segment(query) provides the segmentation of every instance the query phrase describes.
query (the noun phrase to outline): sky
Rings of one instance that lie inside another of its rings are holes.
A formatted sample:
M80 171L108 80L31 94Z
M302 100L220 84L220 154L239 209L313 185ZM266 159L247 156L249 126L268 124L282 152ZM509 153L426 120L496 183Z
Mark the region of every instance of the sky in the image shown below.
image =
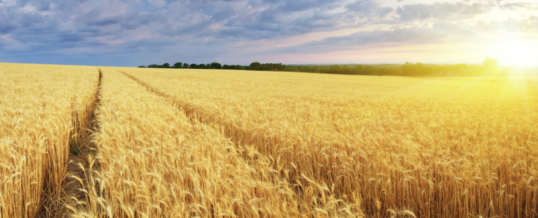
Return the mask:
M538 0L321 0L181 0L177 1L161 0L0 0L0 62L109 66L132 66L180 62L189 63L209 63L215 61L225 64L248 64L255 61L290 64L319 64L360 63L367 64L417 62L443 64L479 64L487 57L493 57L499 60L500 65L538 65Z

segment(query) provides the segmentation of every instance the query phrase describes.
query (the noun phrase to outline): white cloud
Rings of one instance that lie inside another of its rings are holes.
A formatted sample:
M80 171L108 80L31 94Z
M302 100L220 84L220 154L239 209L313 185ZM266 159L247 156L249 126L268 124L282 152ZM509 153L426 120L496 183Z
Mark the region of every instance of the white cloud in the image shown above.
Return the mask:
M36 12L36 8L32 5L30 4L28 4L23 7L18 10L20 10L24 12L25 13L31 13Z
M2 0L2 4L3 2L5 6L10 7L16 5L17 1L15 0Z
M112 53L127 57L158 56L165 53L172 57L184 57L186 61L206 62L215 57L233 57L242 53L259 54L290 54L294 52L306 52L310 53L339 51L351 48L402 45L422 46L428 43L452 43L462 39L480 41L485 36L494 37L504 31L515 35L523 32L534 37L538 34L537 19L533 18L523 22L521 14L517 14L525 4L514 3L504 0L499 4L486 0L438 0L434 1L424 0L387 1L363 0L178 0L169 4L163 0L108 0L104 1L22 0L0 0L0 33L18 42L17 48L25 47L25 53L20 53L21 60L34 55L38 57L53 56L60 51L70 51L75 59L77 54L94 54L97 49L102 54ZM0 44L0 56L18 57L11 50L16 47ZM490 23L499 20L499 25L484 25L476 23ZM513 20L505 25L500 21ZM132 57L132 65L138 64ZM526 28L518 28L521 23ZM465 33L465 28L473 30Z

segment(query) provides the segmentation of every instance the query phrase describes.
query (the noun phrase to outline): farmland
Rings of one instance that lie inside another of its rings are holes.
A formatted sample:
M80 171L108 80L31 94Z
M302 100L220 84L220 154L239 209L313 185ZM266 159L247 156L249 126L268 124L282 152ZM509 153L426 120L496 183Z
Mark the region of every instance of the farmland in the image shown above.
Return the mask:
M538 126L538 77L523 73L500 77L386 77L222 70L152 69L1 64L0 72L0 212L2 217L202 217L529 217L538 216ZM65 188L75 183L77 188Z
M0 192L0 217L34 217L40 207L50 207L59 203L60 194L67 171L69 151L72 143L76 143L81 133L85 131L89 114L95 103L99 74L96 67L74 67L47 65L32 65L0 64Z

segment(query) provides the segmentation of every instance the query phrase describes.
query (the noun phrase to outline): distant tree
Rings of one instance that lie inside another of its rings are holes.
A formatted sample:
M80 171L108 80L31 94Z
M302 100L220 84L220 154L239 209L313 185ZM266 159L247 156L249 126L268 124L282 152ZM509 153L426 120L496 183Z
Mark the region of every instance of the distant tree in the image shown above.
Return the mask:
M206 65L204 64L200 64L199 67L201 69L205 69L206 67Z
M170 64L168 63L164 63L162 66L162 68L170 68Z
M271 70L271 64L262 64L260 68L260 70L268 71Z
M190 68L198 68L198 66L197 65L193 63L194 64L190 64Z
M140 65L139 68L146 68L146 66L142 65Z
M343 65L341 70L343 74L351 74L351 70L353 70L347 66L349 65Z
M222 67L222 65L221 64L217 62L214 62L210 64L211 68L217 69L221 69Z
M252 62L250 65L250 69L253 70L260 70L261 66L262 65L258 62Z
M364 67L365 69L364 65L356 65L355 68L355 73L360 75L363 74L364 74Z
M183 68L189 68L189 64L188 63L184 63L183 66Z
M487 56L483 62L483 65L488 68L497 67L498 65L498 60L494 58L488 57Z
M174 64L174 68L181 68L182 66L182 62L177 62Z
M285 71L291 71L289 72L297 71L297 70L296 66L285 66Z
M370 66L365 66L363 72L364 75L372 75L376 73L376 69L374 67Z
M225 65L224 64L222 68L225 69L232 69L234 68L230 68L234 66Z
M284 66L280 63L264 63L263 65L262 63L260 69L263 70L272 70L270 71L279 70L283 70L284 68Z
M152 65L148 65L148 68L161 68L161 65L153 64Z
M413 63L406 62L401 68L402 74L406 76L423 76L430 75L433 73L433 69L429 66L425 66L425 65L419 62L415 63L417 64L411 64Z
M334 73L338 74L341 73L341 66L339 65L332 65L330 66L329 67L329 71L330 73Z

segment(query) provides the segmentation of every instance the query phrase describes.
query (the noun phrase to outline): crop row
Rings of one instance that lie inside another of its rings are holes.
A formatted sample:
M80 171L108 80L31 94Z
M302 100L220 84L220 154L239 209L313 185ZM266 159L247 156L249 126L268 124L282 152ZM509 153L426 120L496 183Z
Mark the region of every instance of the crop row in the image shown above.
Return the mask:
M367 215L383 217L398 214L413 214L420 217L465 217L469 215L518 217L534 216L538 206L537 156L538 130L534 122L538 117L538 85L534 78L506 77L484 77L456 79L442 78L355 77L328 75L312 75L271 72L252 73L239 71L185 70L180 73L170 70L119 69L155 92L172 100L192 118L206 124L217 125L222 133L240 146L253 148L270 160L271 167L295 187L301 187L294 191L299 196L307 190L312 190L316 197L328 193L333 194L335 198L349 205L359 205L357 210Z
M71 143L76 142L78 135L86 129L88 117L95 103L95 93L99 78L98 68L7 64L0 64L0 73L0 217L34 217L41 211L54 207L59 201L63 184L67 171L67 164Z
M204 124L190 118L169 99L155 94L123 74L113 69L104 68L100 94L100 105L97 112L98 116L99 130L94 136L97 153L95 157L90 156L88 160L90 164L86 171L85 178L75 178L85 184L85 200L68 206L76 217L252 217L296 217L316 213L311 202L303 203L291 190L292 186L278 176L269 166L269 161L253 149L245 148L241 150L217 130L218 126ZM319 200L334 200L328 196ZM343 213L332 209L333 214Z

